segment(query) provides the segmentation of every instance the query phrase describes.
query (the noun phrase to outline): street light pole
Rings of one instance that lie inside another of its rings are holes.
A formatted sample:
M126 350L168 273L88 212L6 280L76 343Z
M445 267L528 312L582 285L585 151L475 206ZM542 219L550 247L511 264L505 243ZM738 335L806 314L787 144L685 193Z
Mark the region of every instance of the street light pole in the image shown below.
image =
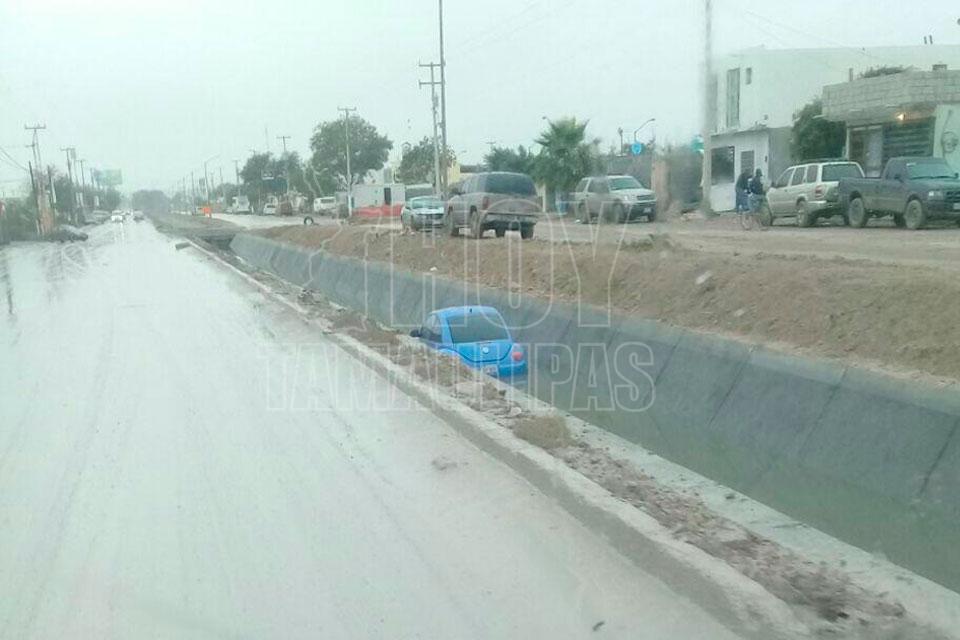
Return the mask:
M635 143L639 142L638 137L639 132L648 125L656 121L656 118L650 118L634 131L634 141Z
M440 67L440 101L442 142L443 156L446 157L448 148L447 127L446 92L445 71L444 25L443 10L443 0L438 0L439 4L439 23ZM447 171L444 171L442 176L443 190L442 192L446 193L447 181Z

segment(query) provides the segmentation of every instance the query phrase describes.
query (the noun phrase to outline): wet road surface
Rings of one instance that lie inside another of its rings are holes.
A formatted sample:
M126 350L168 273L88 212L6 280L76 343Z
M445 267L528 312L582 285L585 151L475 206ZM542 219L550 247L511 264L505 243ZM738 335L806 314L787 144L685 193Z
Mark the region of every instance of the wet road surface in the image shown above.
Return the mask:
M324 340L317 331L193 248L175 251L175 239L158 234L150 223L97 226L86 245L20 245L0 249L0 638L586 638L733 638L698 609L634 566L519 478Z

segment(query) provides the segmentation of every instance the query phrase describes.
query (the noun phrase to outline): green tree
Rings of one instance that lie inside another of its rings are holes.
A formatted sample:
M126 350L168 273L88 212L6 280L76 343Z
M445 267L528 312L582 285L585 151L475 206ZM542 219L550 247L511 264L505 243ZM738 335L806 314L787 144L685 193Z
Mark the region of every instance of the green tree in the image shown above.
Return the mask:
M73 214L76 207L75 202L75 189L68 176L60 174L55 174L53 182L56 199L55 209L60 216L70 218Z
M895 75L903 72L907 69L902 66L880 65L882 66L873 67L859 74L859 77L863 79L879 77L889 75Z
M312 158L310 163L314 175L326 175L335 179L341 184L346 185L347 181L346 158L346 119L338 119L321 123L317 126L311 139ZM389 152L393 148L393 144L387 137L380 134L374 126L360 117L352 116L349 121L351 171L354 184L361 183L368 172L381 169L387 161Z
M432 138L426 136L416 145L404 152L402 161L397 173L398 180L407 184L426 183L434 184L434 147ZM441 152L440 165L441 174L453 163L453 155L449 150L445 153Z
M534 164L534 176L547 187L549 201L557 193L566 193L572 191L580 179L594 172L598 164L599 140L586 141L586 132L587 122L578 122L576 118L570 117L549 122L548 128L537 137L536 144L542 146Z
M285 187L283 180L283 163L268 153L252 154L246 161L240 175L244 185L244 191L251 202L257 203L257 207L261 206L266 197L270 195L278 195L284 191Z
M121 194L116 189L110 188L100 192L100 208L107 211L112 211L118 208L121 202Z
M800 161L817 158L830 158L842 156L846 138L846 128L844 123L827 121L822 116L823 107L821 99L815 99L795 114L791 138L791 152L795 160Z
M534 167L536 159L533 153L522 145L519 145L516 150L505 147L493 146L488 154L486 154L484 161L488 169L492 171L507 171L528 174L534 173Z
M168 213L170 209L170 200L166 194L159 190L138 190L131 195L131 205L133 209L142 211L149 214L153 214L157 213L162 214Z

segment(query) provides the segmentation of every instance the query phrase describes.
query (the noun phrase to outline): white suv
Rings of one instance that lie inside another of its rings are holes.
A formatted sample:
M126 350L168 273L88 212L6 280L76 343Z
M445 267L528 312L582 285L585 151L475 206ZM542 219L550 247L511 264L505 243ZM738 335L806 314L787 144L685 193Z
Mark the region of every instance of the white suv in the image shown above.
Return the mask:
M835 161L817 161L792 166L783 172L767 192L767 203L769 207L769 222L781 217L795 217L799 227L811 227L821 218L842 215L847 225L846 214L839 205L839 182L841 178L862 178L864 174L859 164L851 161L837 160Z

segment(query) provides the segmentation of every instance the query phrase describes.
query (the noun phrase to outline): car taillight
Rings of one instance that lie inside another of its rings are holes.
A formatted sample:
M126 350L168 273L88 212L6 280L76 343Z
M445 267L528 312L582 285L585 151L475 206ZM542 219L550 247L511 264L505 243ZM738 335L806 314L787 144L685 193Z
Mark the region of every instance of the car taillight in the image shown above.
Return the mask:
M484 196L483 200L482 201L482 209L486 210L487 209L489 208L490 204L490 200L489 196Z
M520 362L523 358L523 351L519 348L515 348L511 355L512 359L516 362Z
M823 197L825 193L825 189L823 185L817 185L815 189L815 197L819 198Z

